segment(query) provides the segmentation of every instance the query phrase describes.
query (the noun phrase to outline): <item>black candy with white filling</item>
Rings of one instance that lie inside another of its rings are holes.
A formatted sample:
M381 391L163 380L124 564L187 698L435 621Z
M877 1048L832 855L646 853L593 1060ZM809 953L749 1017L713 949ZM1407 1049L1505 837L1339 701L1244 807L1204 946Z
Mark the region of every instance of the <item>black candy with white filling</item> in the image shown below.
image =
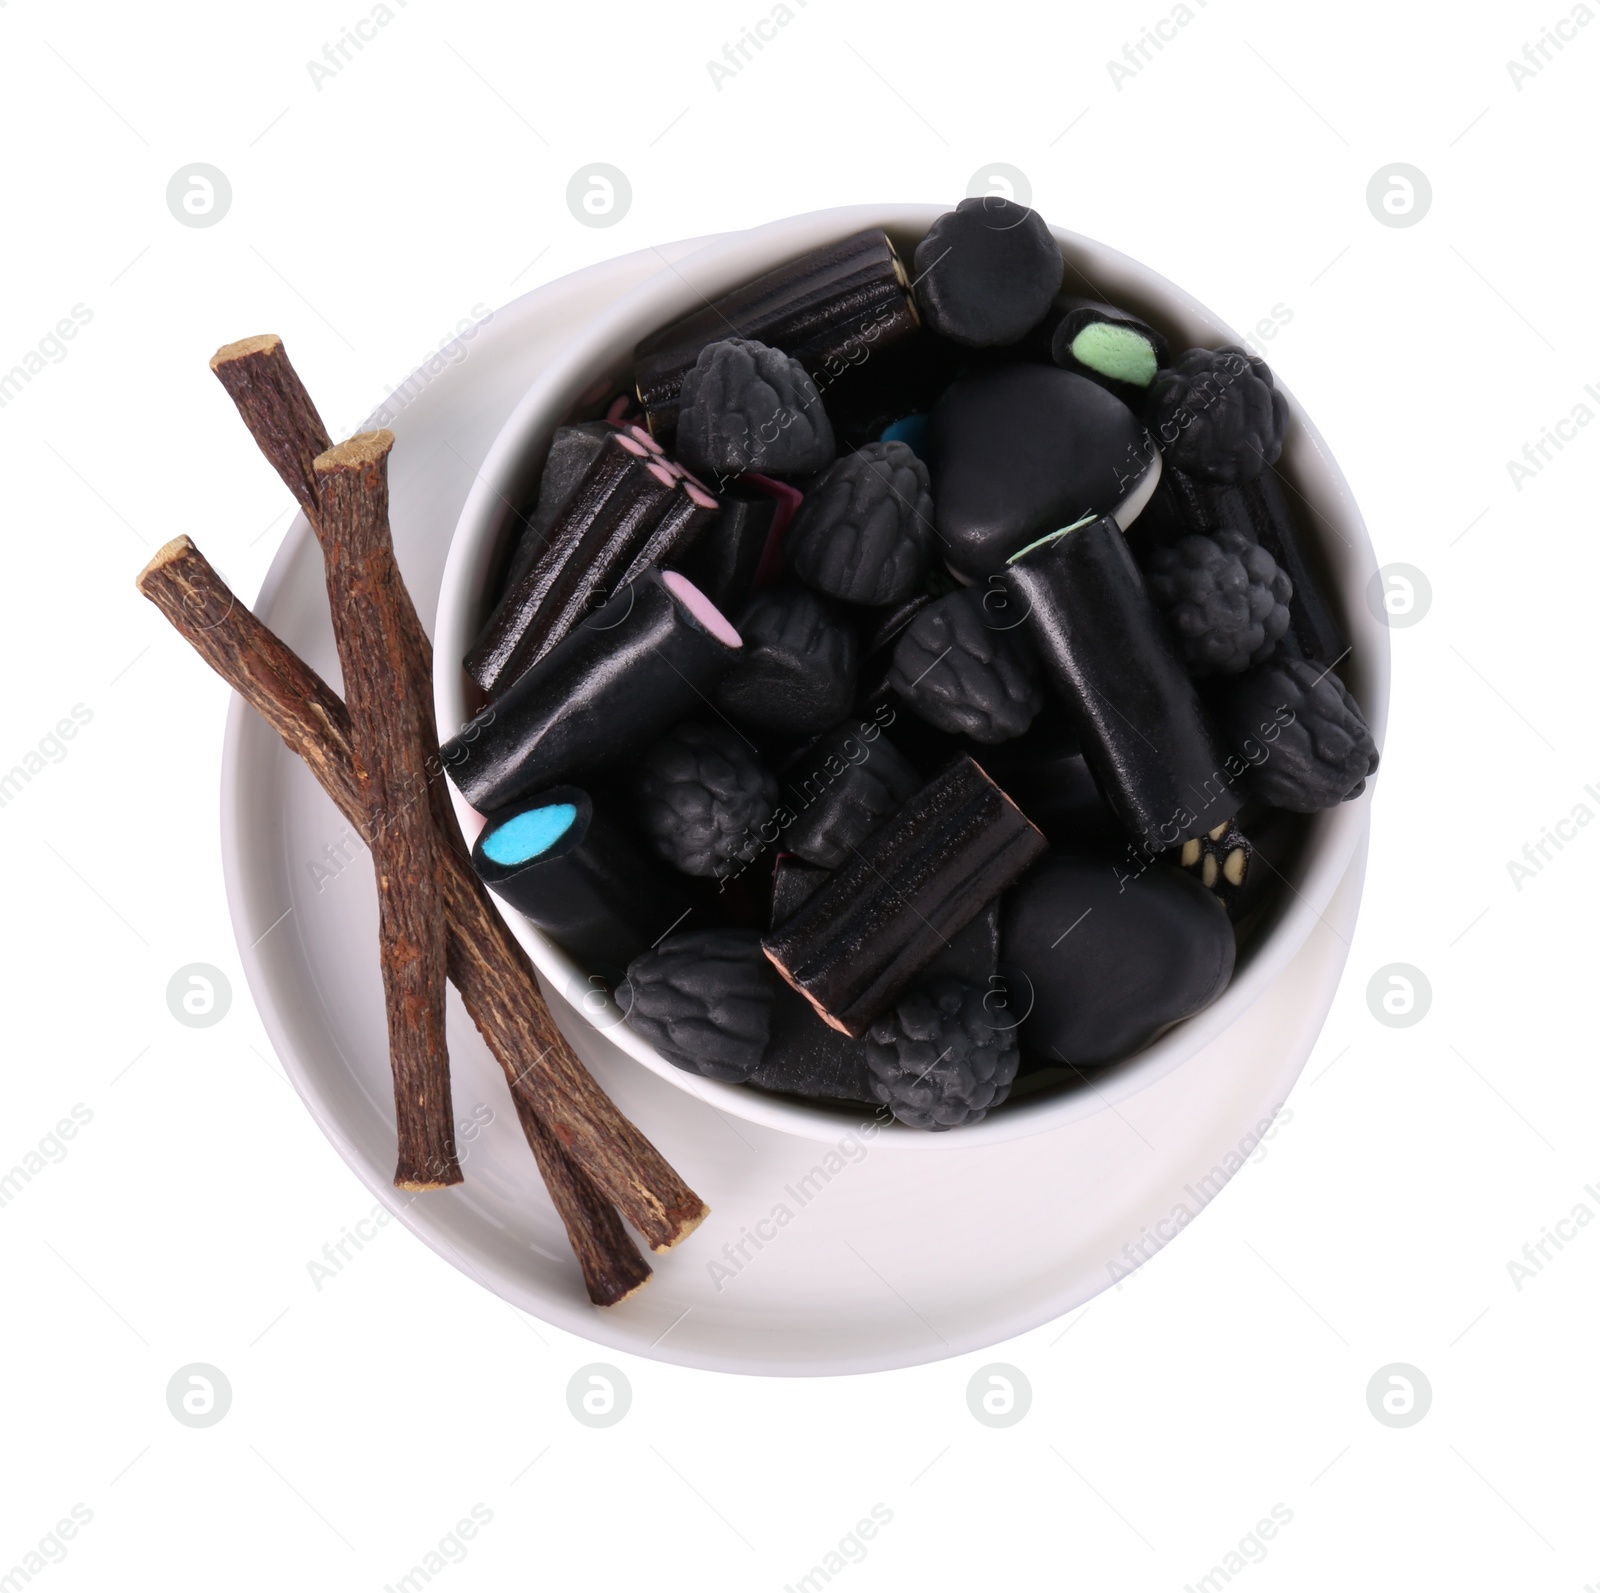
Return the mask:
M679 397L676 449L683 462L695 470L719 477L731 477L750 471L781 475L819 470L834 458L834 432L814 382L801 364L783 352L752 339L728 338L706 345L685 377Z
M929 420L934 504L939 550L956 574L979 580L999 570L1010 556L1031 542L1091 515L1115 514L1122 525L1136 513L1155 486L1160 460L1150 435L1125 404L1086 377L1045 365L1011 364L961 377L943 393Z
M843 601L876 607L909 598L923 579L932 532L933 510L928 469L904 441L871 442L835 461L811 487L788 532L784 549L791 569L806 585Z
M933 331L955 343L977 348L1011 343L1022 337L1044 317L1061 285L1065 266L1060 249L1044 220L1035 211L995 194L964 199L954 210L938 217L914 254L914 290L925 321Z
M1235 966L1235 937L1224 907L1199 881L1158 860L1137 872L1108 852L1051 852L1006 895L1002 929L1002 959L1012 975L1024 1049L1042 1061L1087 1071L1117 1061L1144 1047L1167 1027L1202 1010L1224 990Z
M798 585L784 585L758 593L739 613L737 625L744 643L740 661L721 678L712 700L734 723L753 732L798 738L813 735L838 722L849 711L856 691L857 649L854 627L830 600Z

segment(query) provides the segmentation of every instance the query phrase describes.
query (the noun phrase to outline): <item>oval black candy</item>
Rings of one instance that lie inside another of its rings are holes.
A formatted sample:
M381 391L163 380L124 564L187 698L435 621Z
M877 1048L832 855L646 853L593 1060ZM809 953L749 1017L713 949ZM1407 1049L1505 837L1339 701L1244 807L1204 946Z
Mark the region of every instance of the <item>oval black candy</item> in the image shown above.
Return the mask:
M1022 1029L1023 1048L1041 1061L1087 1070L1133 1055L1173 1023L1199 1012L1224 991L1234 969L1235 939L1225 908L1201 883L1164 863L1152 861L1143 871L1108 854L1053 852L1036 865L1006 896L1002 930L1002 961L1010 971L1013 1001L1026 1015Z
M1016 364L963 376L949 387L932 412L930 432L937 545L956 572L978 579L999 570L1010 556L1037 539L1092 515L1114 513L1145 485L1157 455L1146 429L1123 402L1085 377L1046 365Z

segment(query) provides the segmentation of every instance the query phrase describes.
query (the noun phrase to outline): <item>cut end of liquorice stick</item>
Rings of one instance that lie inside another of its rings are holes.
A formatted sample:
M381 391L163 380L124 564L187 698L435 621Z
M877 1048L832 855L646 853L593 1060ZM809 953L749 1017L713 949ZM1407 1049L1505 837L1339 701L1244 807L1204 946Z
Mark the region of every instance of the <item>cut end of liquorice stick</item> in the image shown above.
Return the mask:
M376 464L386 458L394 446L395 438L391 430L385 428L356 435L328 449L317 456L313 463L314 470L320 476L346 470L358 471Z
M219 372L221 368L235 361L259 354L270 354L282 347L282 340L279 334L257 334L228 344L218 349L209 362L210 368L214 373Z
M194 544L187 534L181 534L161 546L137 575L135 585L142 593L146 591L151 577L167 566L181 559L194 549Z

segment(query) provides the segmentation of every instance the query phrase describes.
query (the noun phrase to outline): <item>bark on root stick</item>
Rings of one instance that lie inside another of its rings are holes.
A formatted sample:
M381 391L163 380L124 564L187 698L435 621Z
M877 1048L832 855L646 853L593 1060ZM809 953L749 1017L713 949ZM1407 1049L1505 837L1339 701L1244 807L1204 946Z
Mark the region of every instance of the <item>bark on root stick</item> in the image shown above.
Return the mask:
M858 848L854 862L832 873L791 918L765 937L762 948L784 978L810 1000L821 1017L834 1028L858 1038L895 1001L961 929L1047 849L1045 838L970 757L962 757L917 793Z
M1167 849L1230 818L1239 808L1218 740L1193 684L1152 602L1115 519L1109 515L1056 533L1011 556L1002 576L1032 639L1043 670L1068 711L1100 790L1129 833L1155 849Z
M449 972L472 1018L504 1071L513 1096L536 1115L576 1172L587 1177L656 1250L667 1250L695 1229L708 1209L598 1087L554 1024L534 978L531 963L460 852L441 847L442 879L450 931ZM319 677L241 603L186 536L164 546L138 578L138 587L216 673L230 685L306 763L342 814L370 847L375 830L358 784L345 705Z
M396 1187L426 1190L459 1183L445 1033L446 932L428 787L427 756L408 689L410 674L407 641L395 594L399 584L388 520L387 460L394 438L385 430L356 436L314 460L329 595L360 784L376 822L372 853L379 889L381 954L399 1140Z

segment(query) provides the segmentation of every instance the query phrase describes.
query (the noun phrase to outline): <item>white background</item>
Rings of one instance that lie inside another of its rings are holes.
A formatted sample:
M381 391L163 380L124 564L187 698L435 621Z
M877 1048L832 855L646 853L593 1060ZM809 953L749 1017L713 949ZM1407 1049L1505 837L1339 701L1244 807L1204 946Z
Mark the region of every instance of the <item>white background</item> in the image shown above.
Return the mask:
M493 1518L438 1578L450 1590L573 1585L779 1589L803 1576L877 1503L893 1518L840 1576L850 1589L1007 1585L1179 1589L1202 1578L1278 1503L1293 1519L1238 1575L1251 1587L1581 1588L1600 1579L1592 1437L1600 1407L1594 1340L1600 1225L1584 1228L1519 1289L1506 1265L1580 1202L1600 1215L1593 963L1600 827L1583 830L1518 890L1506 864L1600 785L1594 694L1597 425L1517 488L1506 464L1600 385L1591 171L1600 31L1592 21L1519 88L1505 64L1569 11L1564 2L1303 7L1214 0L1120 87L1105 64L1170 10L1157 3L933 10L813 1L720 88L705 67L764 5L521 7L414 0L320 88L306 65L367 12L356 0L246 8L0 4L5 232L0 371L82 305L93 319L0 413L6 544L2 769L82 703L91 721L1 813L7 1007L0 1170L20 1161L80 1102L93 1118L1 1211L0 1577L79 1503L93 1519L37 1577L52 1587L384 1588L480 1504ZM1021 168L1044 215L1147 261L1242 330L1287 306L1270 358L1322 429L1364 508L1380 558L1425 571L1433 606L1394 638L1395 688L1365 902L1342 991L1277 1138L1196 1224L1117 1292L987 1354L876 1376L811 1382L720 1377L605 1352L511 1311L394 1225L319 1293L306 1264L372 1205L287 1087L240 977L218 866L217 787L226 693L133 591L132 576L161 541L187 531L243 593L254 593L287 523L286 502L204 365L218 343L267 328L284 334L337 436L350 429L470 314L593 261L655 243L857 200L953 201L990 162ZM593 1432L567 1414L566 1380L593 1359L623 1366L635 1396L624 1422ZM166 982L191 961L226 970L235 1000L223 1023L194 1031L168 1014ZM1034 1392L1024 1421L993 1431L967 1413L966 1382L988 1360L1021 1367ZM564 203L568 177L595 160L628 173L633 207L613 228L580 227ZM167 1380L190 1361L224 1369L234 1405L218 1426L194 1431L167 1413ZM169 177L197 160L227 173L233 206L214 228L179 226L164 200ZM1413 228L1380 226L1364 198L1371 175L1402 160L1431 179L1432 210ZM1367 1380L1392 1361L1422 1369L1434 1399L1420 1424L1395 1431L1368 1413ZM1425 971L1433 1007L1407 1030L1374 1021L1366 981L1391 961Z

